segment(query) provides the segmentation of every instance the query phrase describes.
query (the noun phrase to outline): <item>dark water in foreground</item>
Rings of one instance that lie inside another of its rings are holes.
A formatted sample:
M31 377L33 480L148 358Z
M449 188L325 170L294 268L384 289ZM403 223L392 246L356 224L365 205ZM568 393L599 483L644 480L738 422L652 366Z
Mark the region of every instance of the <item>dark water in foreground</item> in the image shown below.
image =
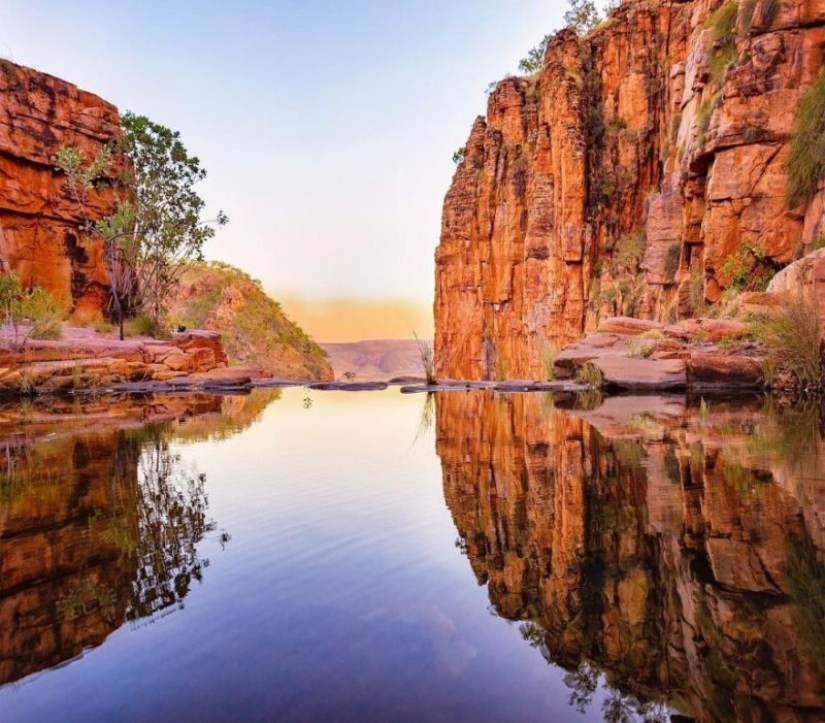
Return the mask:
M665 721L676 715L703 721L816 721L825 719L825 449L816 408L783 413L761 400L687 404L680 398L612 399L593 412L580 409L593 401L548 396L453 392L432 399L388 393L312 393L296 389L230 398L202 396L0 409L0 721L224 721L228 720Z

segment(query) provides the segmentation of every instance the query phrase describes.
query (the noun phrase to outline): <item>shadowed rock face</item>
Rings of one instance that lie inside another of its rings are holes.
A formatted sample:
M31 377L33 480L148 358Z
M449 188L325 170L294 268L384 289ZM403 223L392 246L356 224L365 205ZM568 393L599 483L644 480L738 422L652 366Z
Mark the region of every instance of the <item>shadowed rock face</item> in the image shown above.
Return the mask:
M121 135L119 116L114 106L66 81L2 60L0 64L0 258L19 274L24 285L42 287L62 299L70 300L75 311L103 312L107 307L108 287L101 241L80 236L78 227L82 220L77 205L64 186L64 177L55 172L52 157L62 145L77 147L89 161L104 144L118 140ZM94 219L110 214L115 200L110 189L89 192L89 215ZM115 155L115 174L123 160L121 156Z
M756 720L814 721L825 714L825 449L816 414L777 415L757 400L750 404L685 407L683 398L617 398L590 412L562 412L537 395L509 396L480 393L437 396L437 450L442 462L444 491L466 554L480 584L487 584L491 603L504 618L521 621L524 637L550 660L570 671L571 704L587 706L594 679L601 673L617 695L643 702L662 702L701 721Z
M3 408L0 429L0 686L75 658L98 645L124 624L177 609L208 563L198 552L198 543L217 526L208 516L205 480L170 449L170 438L193 440L228 436L254 422L269 402L278 397L278 390L259 390L244 397L191 396L92 401L74 408L63 399L40 400L27 410L13 404Z
M436 375L468 379L543 378L553 353L597 327L602 318L621 315L664 321L697 312L703 300L716 301L737 275L758 291L772 272L810 249L823 230L823 191L802 207L789 208L786 195L788 145L802 97L821 71L825 33L825 1L739 2L732 31L720 30L723 0L664 1L628 0L608 20L584 39L564 30L549 43L543 69L532 77L504 79L490 95L486 117L476 119L444 204L440 244L436 252L435 349Z

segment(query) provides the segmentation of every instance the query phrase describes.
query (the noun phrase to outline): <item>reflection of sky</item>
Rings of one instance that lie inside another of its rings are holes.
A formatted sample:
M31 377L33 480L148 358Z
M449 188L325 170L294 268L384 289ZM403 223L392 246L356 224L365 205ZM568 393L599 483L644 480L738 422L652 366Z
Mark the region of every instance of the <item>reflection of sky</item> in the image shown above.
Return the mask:
M212 562L202 584L194 587L179 613L135 630L121 628L101 646L67 667L28 680L0 697L5 720L327 720L426 720L585 720L568 706L569 691L556 671L522 640L517 626L490 614L486 589L477 585L467 561L454 546L456 532L445 505L433 431L418 433L423 396L402 396L397 392L349 394L312 392L312 407L304 409L304 389L292 389L268 407L261 422L223 442L180 445L184 460L194 459L207 478L210 516L232 535L224 551L214 538L201 544L201 554Z

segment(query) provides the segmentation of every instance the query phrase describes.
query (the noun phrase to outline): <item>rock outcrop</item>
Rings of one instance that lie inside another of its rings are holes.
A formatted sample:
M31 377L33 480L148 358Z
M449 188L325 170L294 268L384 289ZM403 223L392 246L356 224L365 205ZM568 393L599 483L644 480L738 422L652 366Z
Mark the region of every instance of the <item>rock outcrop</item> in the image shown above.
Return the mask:
M57 341L28 341L23 349L15 350L0 345L0 395L52 394L87 389L102 388L133 382L168 382L226 370L227 358L223 350L219 333L210 331L191 331L173 334L170 340L139 338L120 341L99 336L88 330L72 330L73 338ZM247 381L250 372L246 369Z
M25 287L40 286L64 301L77 313L99 314L108 307L108 284L101 241L78 233L81 218L78 205L65 188L64 177L55 172L52 157L62 145L76 147L90 160L103 145L119 139L121 132L117 109L100 98L58 78L0 59L0 262L18 273ZM114 200L112 192L104 187L89 193L89 215L98 218L111 212ZM116 153L112 173L116 173L123 161Z
M825 715L825 625L823 621L825 554L825 451L816 407L782 415L759 399L686 405L684 397L613 397L593 411L564 411L536 394L499 396L489 393L436 395L437 450L442 462L444 494L459 533L459 545L498 614L521 624L522 635L554 664L570 671L571 702L586 706L599 675L632 705L662 701L690 719L704 722L742 720L814 721Z
M549 42L542 70L533 76L503 79L490 95L486 118L476 119L444 205L441 240L436 253L435 356L438 376L470 379L543 378L553 354L610 316L622 315L668 322L697 313L704 304L717 302L726 289L762 290L774 272L812 249L824 231L825 190L794 206L788 201L786 160L802 97L818 78L825 54L825 0L626 1L586 38L564 29Z
M178 324L221 332L228 358L232 363L265 369L269 374L284 378L330 380L335 378L325 351L285 314L279 303L267 295L258 282L242 271L227 264L213 262L196 265L184 273L180 284L168 300L171 318Z

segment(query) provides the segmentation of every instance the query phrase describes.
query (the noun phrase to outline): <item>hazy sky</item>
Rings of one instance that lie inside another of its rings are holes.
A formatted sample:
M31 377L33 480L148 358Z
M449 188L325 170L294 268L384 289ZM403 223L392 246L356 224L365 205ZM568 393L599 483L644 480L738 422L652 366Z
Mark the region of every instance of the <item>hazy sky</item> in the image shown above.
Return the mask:
M453 172L452 151L464 144L475 116L485 111L487 83L517 70L518 59L560 22L565 3L545 0L406 0L223 0L129 0L1 0L0 5L0 55L66 79L116 104L122 110L132 110L179 131L189 150L200 157L209 174L200 191L213 210L224 209L231 221L207 247L207 255L241 267L260 279L273 295L292 293L307 297L354 296L372 299L400 297L430 301L433 287L433 252L439 237L441 204Z

